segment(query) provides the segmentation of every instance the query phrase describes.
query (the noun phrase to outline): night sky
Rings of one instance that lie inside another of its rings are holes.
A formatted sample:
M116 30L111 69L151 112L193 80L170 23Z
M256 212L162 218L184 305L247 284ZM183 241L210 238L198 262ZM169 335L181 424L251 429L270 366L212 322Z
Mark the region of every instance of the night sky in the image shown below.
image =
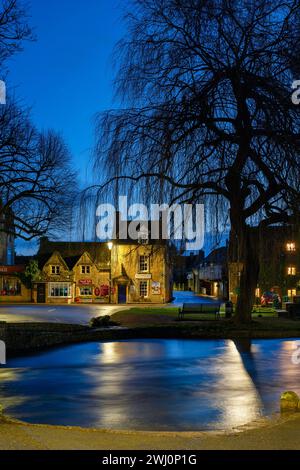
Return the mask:
M129 0L28 0L30 21L36 37L36 41L25 43L24 50L13 57L8 63L9 73L6 81L10 92L19 101L32 109L31 115L34 123L40 130L50 128L62 133L72 153L74 164L78 170L81 188L86 187L91 180L91 159L94 142L94 120L96 113L119 105L114 99L112 56L117 42L125 33L125 26L122 18L125 8L131 4ZM18 254L32 254L36 252L38 241L27 243L17 239L16 248ZM206 237L206 244L210 247L211 243Z
M9 64L8 86L24 104L32 107L33 122L41 129L51 128L62 132L74 158L74 163L80 171L80 180L83 185L90 172L87 169L93 145L94 133L93 121L95 113L117 105L112 102L113 93L111 57L114 46L123 33L122 12L120 5L124 5L124 1L113 0L29 0L31 21L37 41L25 44L24 51L13 57Z

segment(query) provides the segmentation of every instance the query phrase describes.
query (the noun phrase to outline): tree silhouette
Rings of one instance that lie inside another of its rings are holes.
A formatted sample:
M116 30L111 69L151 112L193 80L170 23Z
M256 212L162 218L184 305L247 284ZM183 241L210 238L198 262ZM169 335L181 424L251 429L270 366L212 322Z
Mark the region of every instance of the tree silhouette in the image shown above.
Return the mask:
M97 132L96 166L105 172L106 184L123 184L123 189L133 184L134 190L151 200L162 197L180 201L209 200L210 211L219 199L229 214L232 242L242 267L236 317L239 322L250 322L259 270L257 235L261 228L269 225L289 222L299 207L299 123L299 110L292 104L291 95L295 57L291 52L297 43L300 8L298 1L266 0L237 1L231 0L136 0L131 13L127 14L128 33L118 46L119 55L116 89L124 104L122 109L108 111L99 117ZM100 183L98 190L102 192L104 186Z

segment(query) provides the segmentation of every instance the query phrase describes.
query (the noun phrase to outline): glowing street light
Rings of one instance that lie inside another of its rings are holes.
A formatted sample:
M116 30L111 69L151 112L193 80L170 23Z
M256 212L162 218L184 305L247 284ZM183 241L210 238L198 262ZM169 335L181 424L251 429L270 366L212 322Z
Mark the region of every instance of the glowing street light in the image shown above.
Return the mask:
M110 251L110 271L109 288L109 303L111 304L112 285L112 254L113 242L108 242L107 244L108 248Z

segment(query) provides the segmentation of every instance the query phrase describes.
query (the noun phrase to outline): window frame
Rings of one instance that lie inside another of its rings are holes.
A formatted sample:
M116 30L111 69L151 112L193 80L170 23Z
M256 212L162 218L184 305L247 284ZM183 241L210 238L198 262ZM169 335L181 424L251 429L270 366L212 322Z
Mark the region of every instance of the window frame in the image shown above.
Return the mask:
M66 299L68 298L72 298L72 284L69 282L49 282L48 287L48 297L51 298L62 298ZM61 289L63 290L67 289L67 295L52 295L52 291L54 290L55 291L56 289L60 291Z
M150 260L148 255L139 255L139 273L149 273L150 267ZM142 269L142 265L143 263L146 267L146 269ZM144 258L144 261L142 261L142 258Z
M291 298L297 295L297 289L295 288L291 288L287 290L287 295L290 299Z
M80 266L80 273L83 275L91 274L91 265L85 264Z
M296 266L288 266L287 269L287 275L290 276L296 276L297 272Z
M51 275L60 275L61 273L61 266L57 264L55 265L51 265L50 267L51 271ZM54 270L55 272L52 271Z
M143 297L144 298L149 296L149 281L141 280L139 283L139 293L140 297ZM146 287L146 293L144 296L142 293L142 286Z
M89 297L93 296L93 287L91 286L82 286L78 289L80 289L80 297ZM89 293L82 293L83 290L89 290Z

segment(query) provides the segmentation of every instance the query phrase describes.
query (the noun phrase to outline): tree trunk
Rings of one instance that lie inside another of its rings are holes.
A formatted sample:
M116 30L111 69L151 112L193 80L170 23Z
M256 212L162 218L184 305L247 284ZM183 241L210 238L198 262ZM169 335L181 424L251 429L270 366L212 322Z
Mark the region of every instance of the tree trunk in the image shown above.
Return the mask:
M242 270L240 276L239 293L236 306L235 321L238 323L251 323L253 306L255 302L255 291L257 287L259 272L259 240L257 228L254 228L244 225L243 229L236 233L237 237L236 240L238 244L238 259L242 266Z

